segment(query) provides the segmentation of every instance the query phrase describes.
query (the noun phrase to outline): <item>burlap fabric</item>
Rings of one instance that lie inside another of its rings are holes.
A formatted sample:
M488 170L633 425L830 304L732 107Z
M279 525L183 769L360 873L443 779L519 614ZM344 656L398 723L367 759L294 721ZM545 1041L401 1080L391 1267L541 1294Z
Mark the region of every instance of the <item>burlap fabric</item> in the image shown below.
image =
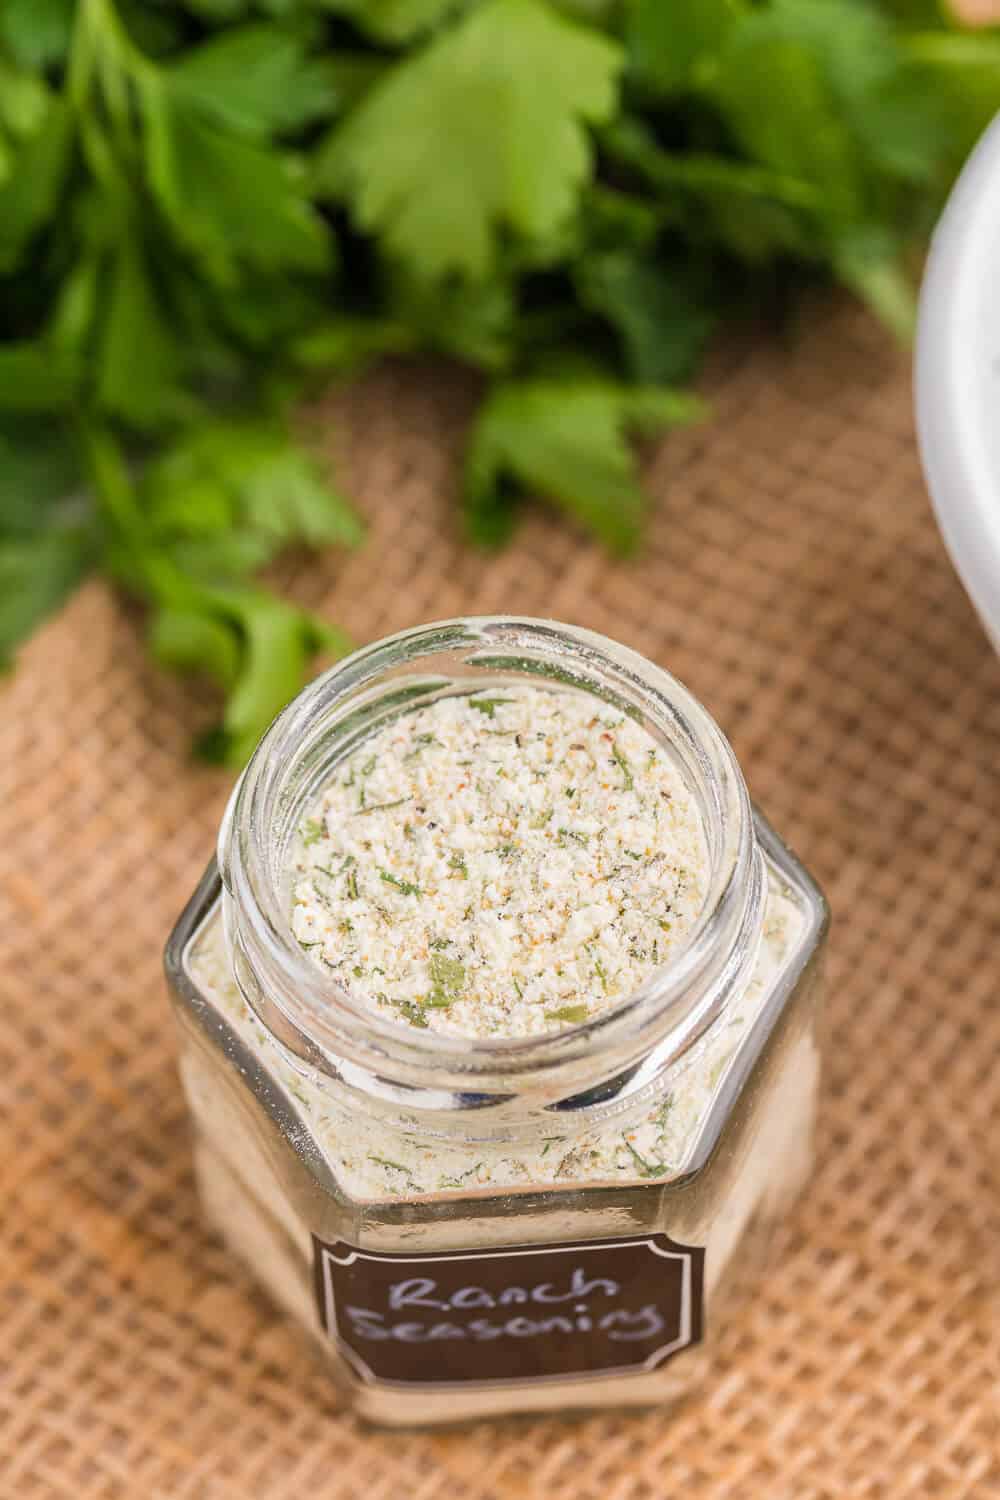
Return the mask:
M1000 1119L997 856L1000 849L1000 669L952 573L928 511L913 441L907 364L857 312L819 309L797 347L730 350L709 378L715 416L708 426L672 437L649 461L657 513L641 560L615 564L560 522L533 515L509 551L488 559L461 546L453 522L459 433L472 396L455 373L384 370L319 411L372 525L366 548L290 570L283 581L365 641L408 624L462 612L512 610L556 616L606 631L668 665L702 697L731 735L757 798L826 886L836 916L830 963L830 1051L819 1169L767 1282L723 1337L711 1387L677 1412L481 1424L461 1430L391 1435L364 1429L343 1411L305 1339L280 1316L200 1224L159 962L163 940L210 852L228 778L190 764L186 746L211 705L147 664L137 620L92 584L32 643L0 701L0 1088L6 1129L0 1176L3 1221L0 1456L1 1500L287 1500L681 1500L828 1500L1000 1496Z

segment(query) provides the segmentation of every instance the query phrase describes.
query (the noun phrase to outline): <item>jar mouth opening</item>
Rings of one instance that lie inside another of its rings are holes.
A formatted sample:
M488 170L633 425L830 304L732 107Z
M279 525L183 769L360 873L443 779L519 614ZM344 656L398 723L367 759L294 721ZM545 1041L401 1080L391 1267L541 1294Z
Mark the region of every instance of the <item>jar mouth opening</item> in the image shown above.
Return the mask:
M313 1062L323 1057L389 1074L405 1086L501 1088L553 1072L566 1092L593 1080L596 1058L605 1078L627 1068L660 1042L670 1041L676 1057L715 1020L734 977L749 970L762 926L763 880L749 796L733 751L710 715L679 681L641 655L596 633L553 621L507 615L448 620L412 628L357 651L317 678L272 722L235 789L219 834L219 861L230 942L267 994L268 1024L277 1015L286 1043ZM696 796L709 852L710 870L702 907L679 949L627 997L585 1022L531 1037L472 1037L412 1028L378 1012L318 968L295 941L289 917L288 852L303 813L321 789L335 765L388 720L451 693L470 693L520 680L590 693L641 722L669 751Z

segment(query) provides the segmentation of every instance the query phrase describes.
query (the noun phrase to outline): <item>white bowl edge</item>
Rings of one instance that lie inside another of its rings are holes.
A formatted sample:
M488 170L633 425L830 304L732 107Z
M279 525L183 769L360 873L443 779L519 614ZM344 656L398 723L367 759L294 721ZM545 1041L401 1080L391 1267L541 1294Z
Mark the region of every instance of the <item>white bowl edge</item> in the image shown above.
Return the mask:
M934 235L920 298L915 374L918 437L924 470L937 518L955 565L998 650L1000 646L1000 116L983 136L961 174Z

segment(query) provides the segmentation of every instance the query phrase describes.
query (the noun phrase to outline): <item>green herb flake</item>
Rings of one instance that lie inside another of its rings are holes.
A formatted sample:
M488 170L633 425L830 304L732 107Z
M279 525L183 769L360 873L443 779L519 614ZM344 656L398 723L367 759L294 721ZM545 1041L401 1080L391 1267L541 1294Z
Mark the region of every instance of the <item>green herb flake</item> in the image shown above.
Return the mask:
M578 1024L587 1020L590 1013L587 1004L571 1004L552 1010L545 1010L544 1015L547 1020Z
M458 854L453 854L448 861L448 867L452 870L456 871L462 878L467 880L469 877L467 864L464 858Z
M623 773L623 791L634 791L634 778L628 761L615 741L612 741L612 752L613 758Z
M655 1178L663 1176L668 1170L666 1164L650 1162L644 1159L634 1147L627 1137L623 1135L622 1139L637 1168L642 1176L648 1178Z
M367 1159L385 1168L399 1172L405 1175L412 1181L412 1174L411 1169L404 1165L389 1159L373 1153L367 1153Z
M379 867L378 872L381 880L399 889L403 894L421 897L423 893L419 885L400 877Z
M413 801L415 797L411 796L402 797L388 802L363 806L354 816L367 815L387 810L404 804Z
M472 698L468 699L469 706L486 716L490 720L494 720L496 707L510 703L515 700L502 697L486 697L478 699Z
M429 970L432 983L432 989L425 1003L433 1008L446 1008L462 998L466 982L466 972L464 964L459 960L441 952L434 952L429 963Z
M325 836L325 827L322 819L310 818L305 820L301 826L300 833L303 845L307 847L316 843Z
M665 1129L668 1117L673 1107L674 1101L673 1093L667 1095L661 1104L655 1115L655 1122L661 1132Z
M561 846L565 846L567 840L572 840L585 847L589 842L589 835L583 832L569 829L561 826L558 830L558 841Z
M408 762L419 756L423 750L432 745L442 745L433 733L422 733L414 736L414 748L403 757L404 762Z
M412 1001L393 999L381 993L377 998L393 1006L415 1027L419 1029L426 1029L429 1023L426 1015L420 1005Z

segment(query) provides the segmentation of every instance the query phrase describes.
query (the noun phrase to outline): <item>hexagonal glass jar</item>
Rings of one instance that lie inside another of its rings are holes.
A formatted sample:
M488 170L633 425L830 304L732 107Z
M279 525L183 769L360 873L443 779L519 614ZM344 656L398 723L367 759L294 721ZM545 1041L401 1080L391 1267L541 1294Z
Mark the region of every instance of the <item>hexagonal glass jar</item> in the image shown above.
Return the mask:
M409 631L362 650L315 681L272 724L235 791L220 833L218 853L171 936L165 962L180 1033L180 1068L192 1116L199 1187L207 1217L285 1309L316 1337L348 1399L363 1416L388 1424L438 1422L501 1412L672 1401L711 1371L711 1343L762 1270L761 1248L809 1175L818 1080L819 959L828 920L820 891L751 804L731 748L707 713L679 683L644 658L595 634L551 622L495 617L450 621ZM408 1026L365 1007L303 953L289 929L289 849L300 821L340 760L389 720L448 695L527 682L608 702L642 723L682 773L702 816L710 864L706 902L681 951L628 998L586 1023L533 1038L456 1038Z

